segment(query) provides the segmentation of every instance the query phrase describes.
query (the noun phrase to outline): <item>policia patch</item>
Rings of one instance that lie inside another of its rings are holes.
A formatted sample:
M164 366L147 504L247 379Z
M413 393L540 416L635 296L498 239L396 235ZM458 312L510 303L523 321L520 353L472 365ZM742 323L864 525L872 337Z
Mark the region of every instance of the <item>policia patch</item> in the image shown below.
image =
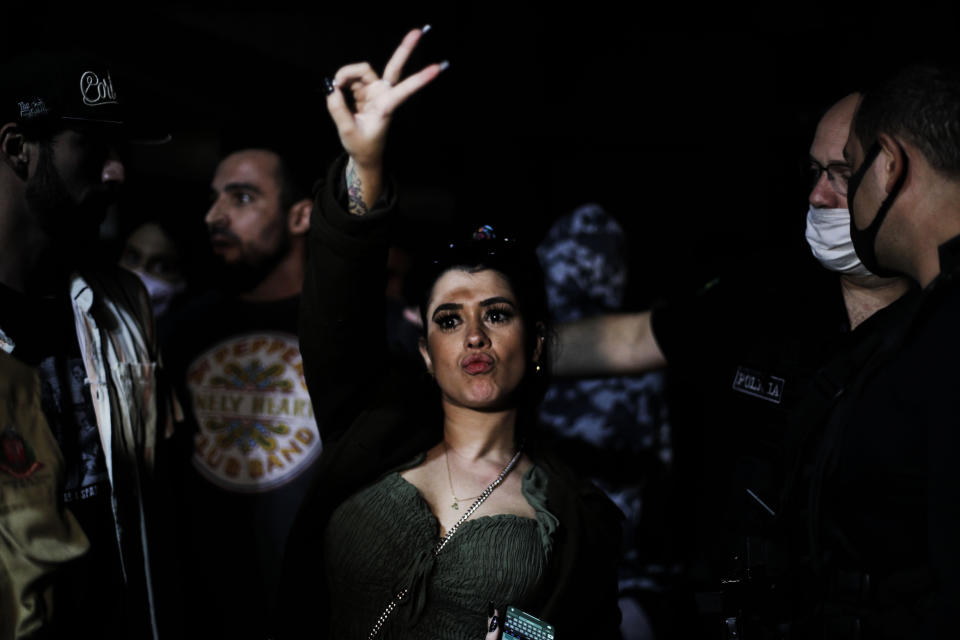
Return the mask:
M735 373L732 388L736 391L762 399L777 404L781 403L784 390L785 379L744 367L738 366Z

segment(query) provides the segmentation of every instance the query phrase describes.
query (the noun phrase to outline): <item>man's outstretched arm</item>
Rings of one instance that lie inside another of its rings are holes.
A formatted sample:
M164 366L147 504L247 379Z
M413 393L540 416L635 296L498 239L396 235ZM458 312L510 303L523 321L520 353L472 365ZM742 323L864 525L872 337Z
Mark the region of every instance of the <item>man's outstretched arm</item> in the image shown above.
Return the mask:
M651 324L651 311L602 315L557 326L558 340L557 355L554 362L553 374L562 377L579 377L636 374L662 368L668 363L654 337Z

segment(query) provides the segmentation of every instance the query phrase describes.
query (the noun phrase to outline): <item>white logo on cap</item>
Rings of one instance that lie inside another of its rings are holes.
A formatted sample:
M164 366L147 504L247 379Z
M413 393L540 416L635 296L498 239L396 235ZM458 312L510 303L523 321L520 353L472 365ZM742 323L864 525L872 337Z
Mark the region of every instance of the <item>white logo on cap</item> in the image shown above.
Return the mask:
M113 88L111 77L109 71L102 81L95 72L87 71L82 74L80 81L80 86L84 104L90 106L97 106L117 103L116 95Z

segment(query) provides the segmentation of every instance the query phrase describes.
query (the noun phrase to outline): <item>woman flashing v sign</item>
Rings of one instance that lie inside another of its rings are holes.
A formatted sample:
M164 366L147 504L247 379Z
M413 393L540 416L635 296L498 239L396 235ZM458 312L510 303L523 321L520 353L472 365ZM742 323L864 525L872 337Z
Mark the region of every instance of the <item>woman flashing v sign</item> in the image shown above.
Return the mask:
M619 637L616 580L620 530L619 512L597 489L579 479L538 441L533 415L545 387L549 356L545 294L536 255L486 227L464 242L449 242L427 262L419 291L424 328L420 348L428 375L412 378L390 369L384 327L384 285L392 196L383 184L382 157L391 114L407 98L434 79L447 65L437 63L401 80L401 69L423 32L409 32L379 77L367 62L341 67L332 82L327 104L348 157L335 164L315 206L310 234L310 263L302 296L301 345L306 377L324 446L315 487L300 514L289 543L277 629L282 637L499 639L510 604L551 625L565 638ZM356 108L350 109L343 95L349 90Z

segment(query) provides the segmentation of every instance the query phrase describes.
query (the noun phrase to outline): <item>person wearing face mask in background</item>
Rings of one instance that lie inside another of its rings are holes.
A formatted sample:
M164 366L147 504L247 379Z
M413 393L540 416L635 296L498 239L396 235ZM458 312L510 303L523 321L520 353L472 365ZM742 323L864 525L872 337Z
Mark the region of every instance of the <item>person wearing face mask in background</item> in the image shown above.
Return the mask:
M181 256L173 236L160 221L149 220L144 222L135 228L127 237L118 264L133 272L140 278L147 290L153 310L154 317L158 318L166 313L179 295L186 289L186 281L182 268Z
M819 121L809 152L811 179L806 235L813 258L797 256L752 257L738 273L712 281L694 295L644 312L599 316L558 327L560 347L554 373L569 376L634 374L670 365L675 482L674 551L665 550L665 563L678 561L686 568L677 584L666 584L666 603L655 598L645 605L659 636L717 633L720 626L746 634L775 634L778 621L789 618L789 599L775 596L785 580L793 580L782 521L781 493L788 484L800 444L807 433L804 421L822 418L808 388L820 366L877 330L884 321L881 311L911 289L906 278L881 278L867 271L856 257L850 237L846 195L850 170L842 154L859 95L853 93L830 107Z
M824 268L839 275L840 286L851 330L855 328L874 313L902 296L911 285L902 277L881 277L872 273L860 260L855 252L850 230L850 220L846 197L850 168L843 156L843 148L860 93L847 96L832 107L822 118L810 150L810 169L815 181L809 200L810 204L807 219L806 238L814 256Z
M797 611L807 614L807 622L795 625L795 638L956 638L956 605L960 598L960 479L958 472L958 372L960 300L960 177L960 73L951 67L908 66L864 94L859 104L843 154L851 171L848 188L851 238L860 259L874 273L902 273L921 288L887 309L883 330L826 366L825 371L852 369L844 360L856 364L846 382L827 387L830 409L805 450L792 501L801 506L803 518L793 523L804 544L814 589L797 593Z

